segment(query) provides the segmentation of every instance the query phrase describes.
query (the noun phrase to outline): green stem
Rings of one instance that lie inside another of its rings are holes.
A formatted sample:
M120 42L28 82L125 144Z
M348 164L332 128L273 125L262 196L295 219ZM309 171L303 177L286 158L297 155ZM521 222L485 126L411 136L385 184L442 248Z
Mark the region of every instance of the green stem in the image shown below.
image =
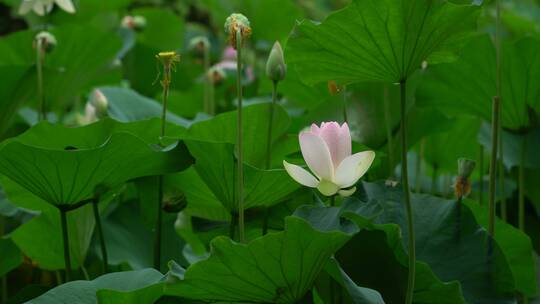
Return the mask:
M244 185L243 176L243 122L242 111L243 111L242 96L242 36L239 28L236 33L237 66L237 98L238 102L237 115L237 138L238 160L238 215L239 237L240 242L245 242L244 219L244 204L243 189Z
M209 114L213 116L213 101L212 92L211 92L213 84L211 82L210 75L208 74L210 69L210 47L205 47L203 58L205 75L206 75L205 80L204 104L204 111Z
M437 177L438 169L438 168L436 164L434 164L433 167L432 177L431 186L431 193L432 195L436 195L437 189L437 181L438 175Z
M277 102L277 86L278 82L277 81L273 81L272 92L272 102L269 108L269 118L267 134L266 155L266 162L265 167L266 169L270 169L271 165L271 161L272 157L271 158L272 142L272 135L274 115L276 102Z
M419 193L421 189L421 181L422 165L422 161L424 154L425 139L423 137L420 142L420 144L419 153L417 154L416 171L416 178L415 193Z
M384 103L384 109L386 129L387 143L388 156L389 168L389 178L393 178L394 174L394 169L393 142L393 138L391 122L390 100L389 95L389 90L387 84L384 87L384 97L383 95Z
M330 206L334 207L335 206L335 202L336 196L334 195L333 194L330 198Z
M163 176L159 176L158 181L158 193L157 208L156 231L154 247L154 268L160 270L161 266L161 253L162 231L162 212L163 190Z
M348 123L347 106L347 98L346 85L343 85L343 93L342 91L343 97L343 116L344 122Z
M7 291L8 293L7 286L7 279L8 273L5 274L5 275L1 277L1 290L2 294L1 299L1 303L6 303L7 297ZM5 220L4 216L0 215L0 237L4 236L5 232L4 230L5 224Z
M68 229L67 218L67 211L61 208L60 209L61 223L63 242L64 255L65 269L65 282L70 282L71 266L70 256L69 239Z
M415 261L416 257L415 248L415 240L412 205L410 199L410 193L408 180L407 159L407 133L406 129L407 125L406 120L406 81L404 78L400 83L400 104L401 126L401 175L405 205L407 213L408 231L409 270L408 275L408 282L405 304L411 304L413 300L415 277Z
M154 247L154 268L159 270L161 266L161 254L162 232L162 216L163 186L163 176L159 176L158 183L157 217L156 222L156 227L155 229L156 233ZM167 107L171 77L171 62L166 62L163 67L164 73L162 82L163 90L163 99L161 121L161 127L160 140L164 140L163 139L166 133L165 130L166 125Z
M484 147L481 143L479 146L480 147L479 156L479 203L481 207L483 205L484 181L483 183L484 167Z
M46 119L45 99L43 85L43 70L42 72L43 65L44 53L45 53L42 49L42 43L41 39L37 39L36 44L36 58L37 80L37 89L39 105L38 116L38 121L42 121L42 120Z
M503 155L502 134L503 136L502 131L500 127L499 130L499 151L500 155L498 163L499 177L499 192L501 195L500 209L502 218L506 223L507 219L507 209L505 189L505 176L504 159Z
M490 239L494 237L495 233L495 213L496 205L495 207L496 191L496 174L498 143L499 119L499 109L500 101L498 96L493 96L492 115L492 126L491 135L492 141L490 162L489 183L489 215L488 232L491 237Z
M524 166L525 158L526 142L526 138L523 138L523 142L522 142L520 162L518 170L518 226L521 231L525 231L525 199L524 192L525 188L524 181Z
M103 272L106 273L108 272L108 257L107 253L106 244L102 228L101 219L99 212L98 204L99 202L99 198L95 198L92 204L93 208L94 217L96 224L96 228L100 241L103 263Z

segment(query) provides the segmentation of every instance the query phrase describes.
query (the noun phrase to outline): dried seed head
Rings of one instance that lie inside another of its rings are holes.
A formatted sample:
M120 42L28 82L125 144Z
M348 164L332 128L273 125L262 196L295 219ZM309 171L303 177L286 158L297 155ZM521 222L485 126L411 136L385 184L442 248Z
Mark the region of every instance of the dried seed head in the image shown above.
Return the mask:
M228 35L230 44L235 50L237 46L237 39L236 34L239 30L242 40L242 44L247 38L249 38L251 34L251 29L249 20L244 15L237 13L232 13L226 20L224 25L225 31Z
M467 178L469 178L474 170L476 162L473 160L468 159L464 158L460 158L459 160L458 158L458 175Z
M286 75L287 67L285 63L284 58L282 47L278 41L276 41L273 46L268 58L266 66L266 74L269 79L276 82L284 79Z
M44 52L49 53L53 51L57 44L57 41L55 37L50 32L42 31L37 34L33 42L33 47L35 48L40 47L43 51Z

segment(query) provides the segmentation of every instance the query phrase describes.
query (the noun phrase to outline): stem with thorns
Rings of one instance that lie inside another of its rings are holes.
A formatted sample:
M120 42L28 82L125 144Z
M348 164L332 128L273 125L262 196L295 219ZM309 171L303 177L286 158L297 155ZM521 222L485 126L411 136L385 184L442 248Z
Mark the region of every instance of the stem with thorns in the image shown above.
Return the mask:
M410 196L410 191L408 181L407 158L407 139L406 126L407 128L406 119L406 80L404 79L400 81L400 104L401 126L401 175L405 205L407 214L408 230L408 245L409 261L408 265L409 269L408 276L408 282L405 304L411 304L413 300L415 277L415 262L416 258L415 247L415 239L413 217L413 211Z
M239 238L240 242L245 242L244 219L244 204L243 189L244 185L243 176L243 136L242 97L242 36L241 31L239 28L236 32L237 67L237 98L238 102L237 117L237 135L238 169L238 218Z

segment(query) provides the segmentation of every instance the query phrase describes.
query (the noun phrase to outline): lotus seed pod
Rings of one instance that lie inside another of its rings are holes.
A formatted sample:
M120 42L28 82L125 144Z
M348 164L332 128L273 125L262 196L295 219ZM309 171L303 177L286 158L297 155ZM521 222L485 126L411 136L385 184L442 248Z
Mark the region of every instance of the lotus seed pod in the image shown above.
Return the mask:
M53 51L57 44L57 41L55 37L50 33L45 31L41 31L43 32L40 32L36 35L33 43L33 47L36 48L39 46L44 52L49 53Z
M237 45L236 34L239 30L242 39L242 43L251 35L251 31L250 24L249 20L244 15L237 13L232 13L226 20L224 25L225 31L228 35L231 45L235 50Z
M226 74L225 72L222 68L218 67L213 67L209 69L207 73L208 73L207 77L209 78L211 83L214 85L218 85L222 83L225 79L226 78Z
M210 43L207 37L203 36L197 36L193 38L192 38L189 43L189 49L197 52L202 54L203 53L210 47Z
M476 164L474 160L472 160L464 158L460 158L459 160L458 158L458 175L463 177L468 179L474 170Z
M284 59L283 51L280 43L276 41L273 46L268 58L266 66L266 74L269 79L275 82L281 81L285 78L287 69Z

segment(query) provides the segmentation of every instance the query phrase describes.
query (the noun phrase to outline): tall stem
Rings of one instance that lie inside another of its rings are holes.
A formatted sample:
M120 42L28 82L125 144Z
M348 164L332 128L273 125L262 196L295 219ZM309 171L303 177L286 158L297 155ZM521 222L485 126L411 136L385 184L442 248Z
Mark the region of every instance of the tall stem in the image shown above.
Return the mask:
M271 155L272 145L272 137L274 114L275 110L275 106L277 102L277 88L278 82L273 80L272 85L272 102L269 108L269 117L267 137L266 154L266 160L265 167L267 170L271 168L271 163L272 159ZM262 235L266 235L268 229L269 213L268 208L265 208L264 211L263 220Z
M387 143L388 156L389 168L389 178L392 178L394 175L394 171L393 140L392 128L391 119L390 102L388 85L385 84L384 89L384 97L383 95L384 102L384 109L386 129Z
M162 216L163 186L163 176L159 176L158 181L158 189L157 212L156 227L155 229L156 233L154 247L154 268L159 270L161 266L161 253L162 231ZM165 133L167 110L167 104L168 100L170 83L171 79L171 62L165 62L163 67L164 73L162 82L163 90L163 99L161 121L161 131L160 135L162 141L164 139Z
M238 102L237 117L237 132L238 166L238 215L239 237L240 242L245 242L244 225L244 213L243 180L243 120L242 113L243 109L242 100L242 36L239 28L236 32L237 65L237 98Z
M67 216L67 212L64 208L60 208L61 223L63 242L64 255L65 269L65 282L70 282L71 264L70 257L69 238L68 231Z
M525 158L526 142L526 138L523 138L523 142L522 142L520 162L518 170L518 226L521 231L525 231L525 199L524 192L525 188L524 181L524 168Z
M342 91L343 97L343 116L344 122L348 123L347 106L347 98L346 85L343 85L343 93Z
M269 108L269 118L267 134L266 155L266 160L265 167L266 169L270 169L271 165L271 161L272 139L272 135L274 115L276 102L277 102L277 87L278 83L277 81L273 81L272 92L272 102Z
M42 39L38 38L36 42L36 58L37 80L37 90L39 103L38 120L39 121L46 119L45 97L43 87L43 74L42 67L43 69L44 50L42 50Z
M205 79L204 105L204 111L212 116L214 114L213 95L213 85L209 74L210 66L210 48L208 45L204 50L203 60L204 62L204 72L206 76Z
M7 299L7 291L8 293L7 286L7 277L8 273L6 273L1 279L1 290L2 294L1 299L1 303L5 303ZM0 237L3 237L5 233L4 229L5 225L5 219L3 215L0 215Z
M96 224L96 228L100 241L103 263L103 272L106 273L108 272L108 257L106 248L106 244L102 228L101 219L99 212L98 204L99 202L99 198L97 198L92 201L94 217Z
M420 142L420 144L419 153L417 154L416 171L416 178L415 193L419 193L421 189L421 185L422 161L424 154L425 139L423 137Z
M495 207L496 191L496 171L497 161L499 121L499 107L500 101L498 96L493 96L492 115L492 126L491 135L492 141L490 162L489 183L489 216L488 231L489 235L493 238L495 234L495 213L496 205Z
M505 184L505 170L504 163L502 139L503 133L501 128L499 128L499 144L498 142L500 156L498 161L499 179L499 192L501 196L500 206L501 216L502 218L506 223L507 219L507 207L506 203Z
M407 156L407 134L406 127L407 129L406 116L406 81L404 78L400 83L400 104L401 126L401 175L405 205L407 213L408 231L409 270L408 275L408 281L406 297L406 304L411 304L413 300L415 277L415 240L412 205L410 199L410 193L408 181Z
M479 171L478 169L479 175L479 203L481 207L483 204L484 183L483 179L484 173L484 147L481 143L479 146Z

